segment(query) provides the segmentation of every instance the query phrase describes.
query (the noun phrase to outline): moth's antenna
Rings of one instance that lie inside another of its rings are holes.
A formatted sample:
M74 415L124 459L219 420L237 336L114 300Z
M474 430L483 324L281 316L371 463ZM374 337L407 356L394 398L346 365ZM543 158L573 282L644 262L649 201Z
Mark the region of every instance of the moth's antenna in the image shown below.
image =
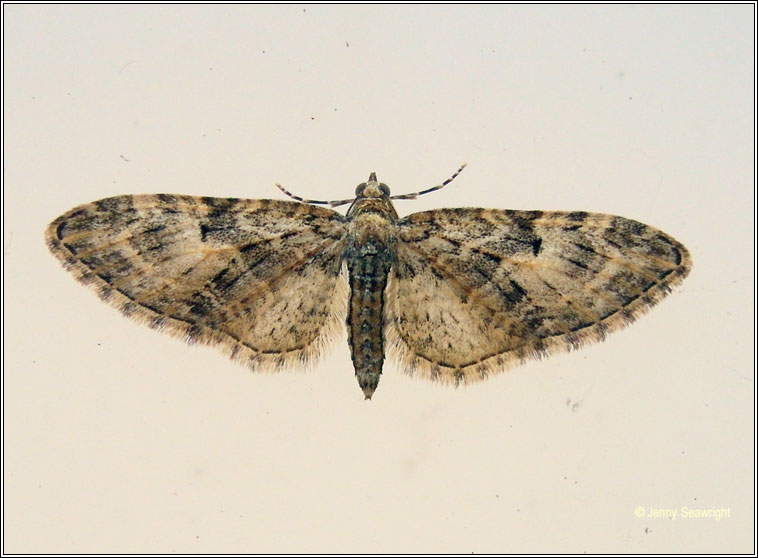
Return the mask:
M327 201L319 200L305 199L299 196L293 194L287 190L278 183L274 184L284 193L288 196L296 200L304 203L313 204L319 204L330 205L331 207L335 207L347 204L353 202L355 198L341 200L337 200Z
M332 207L336 207L354 202L355 198L328 201L324 200L320 200L306 199L291 193L278 183L274 184L286 195L294 199L303 203L328 205ZM468 165L464 162L455 173L441 184L425 190L413 193L400 195L391 196L390 199L396 200L415 199L421 195L435 191L440 189L452 182L463 170Z
M446 180L441 184L425 190L409 194L391 196L390 199L396 200L397 199L415 199L419 196L428 193L438 190L442 188L454 180L463 170L467 165L465 162L460 167L451 177Z

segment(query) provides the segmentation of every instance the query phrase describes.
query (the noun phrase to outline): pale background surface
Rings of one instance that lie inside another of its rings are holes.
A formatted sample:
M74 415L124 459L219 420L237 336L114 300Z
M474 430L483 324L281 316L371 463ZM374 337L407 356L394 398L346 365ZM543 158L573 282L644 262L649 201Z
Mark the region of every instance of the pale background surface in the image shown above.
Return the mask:
M5 6L5 24L5 429L5 552L752 552L753 511L752 121L753 6L481 6L477 7L333 6ZM436 185L465 161L470 166L449 188L412 202L398 202L400 215L435 207L474 206L598 211L619 214L660 227L690 248L694 271L679 289L640 321L599 345L526 365L475 386L457 390L410 379L390 363L372 402L363 401L342 339L310 373L253 374L209 348L194 348L125 319L65 273L43 244L44 225L75 205L115 194L160 192L277 199L276 180L303 197L347 198L372 170L398 194ZM721 520L681 518L681 507L730 510ZM678 510L677 518L635 517L636 507Z

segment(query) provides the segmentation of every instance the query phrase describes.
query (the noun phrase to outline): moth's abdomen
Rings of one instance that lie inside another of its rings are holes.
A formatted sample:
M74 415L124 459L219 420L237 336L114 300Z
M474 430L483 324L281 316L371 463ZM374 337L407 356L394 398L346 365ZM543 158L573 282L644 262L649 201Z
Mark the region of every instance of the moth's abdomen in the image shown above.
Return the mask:
M357 379L367 399L371 398L379 382L384 359L384 322L383 313L385 291L394 251L394 244L386 230L371 230L371 227L361 228L359 222L346 253L346 261L349 273L350 297L347 320L348 338Z

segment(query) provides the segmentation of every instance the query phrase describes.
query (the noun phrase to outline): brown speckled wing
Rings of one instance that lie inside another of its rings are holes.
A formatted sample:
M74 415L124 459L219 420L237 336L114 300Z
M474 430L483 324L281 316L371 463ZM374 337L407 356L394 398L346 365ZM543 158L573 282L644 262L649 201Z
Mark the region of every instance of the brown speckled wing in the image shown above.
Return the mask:
M585 343L602 340L606 334L628 324L660 300L689 273L692 261L684 245L657 229L625 218L605 214L498 210L465 208L436 210L413 214L397 222L397 260L388 289L385 326L391 352L409 373L453 383L476 381L526 359L542 357L553 351L575 348Z
M232 357L255 368L276 368L317 358L333 332L343 327L348 287L340 269L346 231L344 216L328 209L287 201L229 199L172 195L117 196L77 207L51 222L45 235L50 249L79 280L94 289L101 297L127 315L190 341L215 345Z

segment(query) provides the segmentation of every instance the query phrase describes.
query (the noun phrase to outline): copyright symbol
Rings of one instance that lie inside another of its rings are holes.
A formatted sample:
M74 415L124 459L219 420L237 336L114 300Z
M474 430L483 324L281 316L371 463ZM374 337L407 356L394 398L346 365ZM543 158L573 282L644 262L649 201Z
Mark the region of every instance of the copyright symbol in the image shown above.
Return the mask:
M645 516L645 510L643 506L639 506L635 508L634 512L636 516L640 518Z

